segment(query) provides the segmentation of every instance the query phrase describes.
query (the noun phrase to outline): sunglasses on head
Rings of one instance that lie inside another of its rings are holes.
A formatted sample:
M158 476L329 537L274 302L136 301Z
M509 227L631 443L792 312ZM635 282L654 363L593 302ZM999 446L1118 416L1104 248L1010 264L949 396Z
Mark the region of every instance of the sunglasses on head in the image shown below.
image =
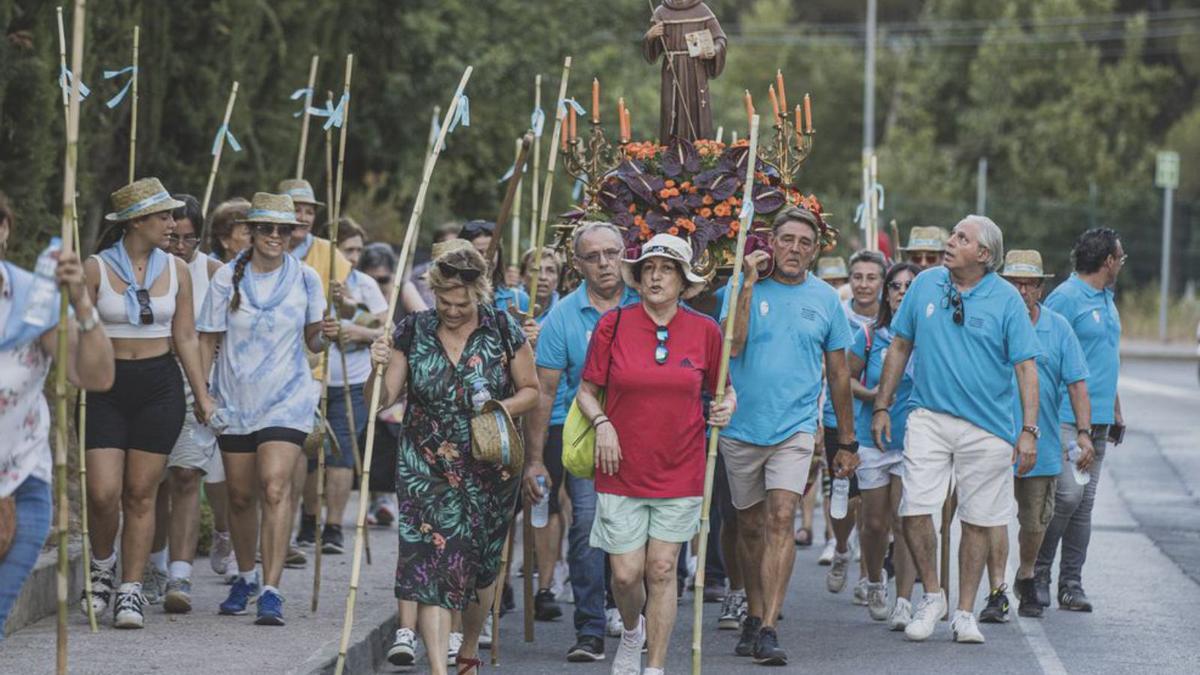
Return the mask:
M953 309L953 314L952 318L955 324L961 326L963 325L965 316L965 304L961 295L958 290L951 285L947 289L946 295L943 299L942 303L943 309L948 307Z
M659 365L663 365L667 361L668 355L668 350L666 344L668 337L668 329L664 326L660 326L656 328L656 334L657 344L655 350L655 362Z
M296 226L288 224L255 223L253 227L256 234L260 236L270 236L275 233L282 238L286 238L290 237Z
M448 278L456 277L467 283L475 282L482 274L480 270L468 268L460 268L443 261L438 261L437 266L442 275Z
M141 325L152 325L154 322L154 317L152 309L149 290L145 289L140 289L135 292L139 308L139 321Z
M492 234L495 228L495 223L488 221L472 221L463 226L462 232L463 238L470 238L481 233Z

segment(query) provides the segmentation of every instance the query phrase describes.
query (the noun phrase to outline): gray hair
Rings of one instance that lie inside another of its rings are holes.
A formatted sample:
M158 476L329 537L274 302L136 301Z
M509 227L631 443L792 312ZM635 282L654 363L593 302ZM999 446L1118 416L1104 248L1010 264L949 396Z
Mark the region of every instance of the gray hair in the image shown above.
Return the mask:
M620 229L611 223L599 221L582 221L575 228L572 238L572 253L578 256L580 243L584 235L594 232L602 231L611 233L618 241L623 243L624 239Z
M987 271L998 272L1003 263L1004 255L1003 235L999 226L991 219L981 215L970 214L962 219L958 224L973 223L979 227L979 245L988 250L989 258L986 264Z

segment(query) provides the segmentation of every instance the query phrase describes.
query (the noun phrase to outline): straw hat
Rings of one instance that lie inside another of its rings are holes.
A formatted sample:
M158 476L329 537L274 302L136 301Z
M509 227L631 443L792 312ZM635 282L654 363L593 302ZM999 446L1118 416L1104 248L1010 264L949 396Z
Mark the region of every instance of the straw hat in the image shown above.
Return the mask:
M110 195L114 211L105 216L105 220L111 222L125 222L156 213L183 207L184 203L171 197L158 178L151 177L138 180L117 190Z
M1052 278L1053 274L1045 274L1040 253L1035 250L1011 250L1007 253L1001 276L1008 278Z
M900 251L932 251L941 252L945 250L945 244L949 237L948 233L944 228L933 226L926 227L913 227L910 231L907 247L901 247Z
M257 192L253 197L250 208L244 217L235 221L239 223L261 223L291 225L298 225L302 224L295 218L294 202L289 195L279 195L262 192Z
M622 259L621 274L626 285L640 291L640 285L634 278L633 269L644 260L654 257L666 258L678 262L682 267L687 284L682 294L683 299L690 299L703 291L707 284L706 280L692 272L692 248L687 240L673 235L662 233L654 236L642 246L640 255L634 259Z
M435 243L431 246L431 260L435 261L445 255L454 251L464 249L474 249L474 246L469 241L462 239L453 239Z
M834 256L832 257L822 257L818 259L816 270L816 276L822 280L841 279L849 279L849 273L845 261L842 257Z
M473 417L470 422L471 432L472 455L477 460L502 466L514 472L524 465L524 450L522 436L509 413L498 401L493 399L485 402L480 413Z
M280 182L277 189L277 193L287 195L292 198L293 202L299 204L308 204L318 207L323 207L324 203L316 200L314 191L311 185L307 180L301 179L287 179Z

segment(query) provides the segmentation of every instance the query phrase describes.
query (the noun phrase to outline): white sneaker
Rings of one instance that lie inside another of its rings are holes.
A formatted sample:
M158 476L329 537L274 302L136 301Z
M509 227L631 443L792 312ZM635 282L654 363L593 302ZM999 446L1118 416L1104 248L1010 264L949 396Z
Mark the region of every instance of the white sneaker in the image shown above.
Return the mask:
M448 665L456 665L457 657L463 643L463 634L460 632L452 632L449 634L448 647Z
M835 553L832 562L831 568L827 574L826 581L828 591L832 593L838 593L842 591L846 583L847 572L847 568L850 561L850 555L847 551L846 553Z
M818 559L818 565L827 566L831 564L836 553L836 541L833 539L827 539L823 549Z
M480 649L486 649L490 648L492 644L493 628L493 617L489 612L481 629L478 645Z
M910 601L906 598L902 597L898 597L889 617L888 616L889 628L892 631L903 631L912 620L912 606Z
M606 633L608 637L620 637L623 630L622 620L618 609L614 608L610 608L606 610Z
M905 628L905 634L907 639L915 641L922 641L928 638L934 631L937 624L945 613L947 601L943 593L939 592L935 594L925 593L908 624Z
M951 629L955 642L962 643L976 643L980 644L986 642L978 627L975 615L971 612L956 610L951 622Z
M142 595L146 604L156 605L160 603L166 591L166 584L168 580L168 575L165 570L161 570L151 562L147 562L144 569L142 584Z
M228 532L214 532L209 556L210 560L210 565L215 574L220 575L226 574L229 568L229 562L232 557L232 546L230 536Z
M852 604L858 606L868 606L868 590L869 582L868 578L864 576L859 578L853 590L851 600Z
M415 661L415 634L413 630L406 628L401 628L395 631L394 641L387 653L387 661L393 665L400 666L406 666L413 665Z
M645 641L645 621L644 616L639 616L638 628L633 631L627 631L623 629L618 649L614 658L611 670L611 675L641 675L642 667L641 660L642 646Z
M866 591L867 595L867 605L869 614L872 619L876 621L883 621L887 619L889 615L889 610L888 585L886 579L876 583L868 582Z

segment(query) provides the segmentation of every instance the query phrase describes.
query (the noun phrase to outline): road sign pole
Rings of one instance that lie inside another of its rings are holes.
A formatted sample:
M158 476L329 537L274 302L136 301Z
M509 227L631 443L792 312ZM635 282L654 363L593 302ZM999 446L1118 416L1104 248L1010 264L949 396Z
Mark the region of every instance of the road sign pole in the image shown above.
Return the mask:
M1159 327L1159 339L1165 343L1168 339L1167 326L1170 276L1170 249L1172 237L1173 188L1165 187L1163 195L1163 223L1160 288Z

